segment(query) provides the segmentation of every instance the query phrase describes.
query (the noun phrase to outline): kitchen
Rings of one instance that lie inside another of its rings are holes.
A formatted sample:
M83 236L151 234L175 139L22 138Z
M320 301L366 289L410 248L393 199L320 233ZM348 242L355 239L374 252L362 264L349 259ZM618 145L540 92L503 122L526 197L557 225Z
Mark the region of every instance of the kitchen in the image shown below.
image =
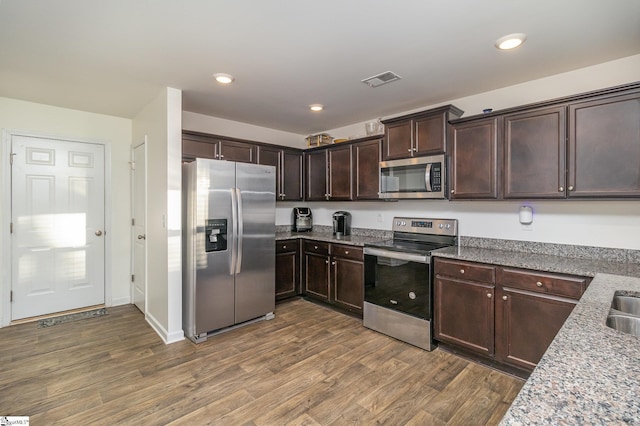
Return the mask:
M86 112L47 106L33 98L32 103L10 99L19 96L3 91L1 125L3 129L25 129L36 133L80 136L126 142L112 144L112 183L115 188L129 188L128 167L130 145L149 136L149 181L155 183L148 200L150 211L163 213L150 215L148 224L149 260L151 264L169 266L150 269L148 279L155 284L150 289L149 318L165 341L180 340L182 327L180 314L169 301L176 300L181 288L180 273L169 259L179 254L174 245L176 229L164 225L172 223L173 191L180 189L168 177L179 173L179 148L182 129L225 135L303 148L305 134L286 132L182 110L181 92L168 88L159 93L133 120ZM330 226L333 211L347 210L352 213L354 228L388 229L393 216L424 217L426 212L432 217L456 217L460 223L460 235L629 249L638 250L638 226L636 218L640 212L638 201L540 201L534 203L534 222L528 229L517 221L521 203L509 201L494 202L476 201L472 202L418 201L342 203L336 202L308 203L314 214L314 224ZM444 98L465 111L465 115L479 113L485 108L499 109L613 86L638 80L638 54L520 83L474 95ZM111 267L107 270L113 284L107 303L113 305L130 303L130 271L120 265L128 265L131 251L129 241L130 200L128 191L114 192L111 225ZM336 137L358 136L364 132L364 122L374 117L368 116L350 126L318 128ZM290 222L291 209L299 203L280 202L276 211L276 225L287 226ZM2 305L3 326L8 324L7 304ZM7 277L3 277L3 300L8 300ZM9 250L3 236L3 254ZM173 160L166 164L167 151ZM430 104L423 104L419 109L428 109Z

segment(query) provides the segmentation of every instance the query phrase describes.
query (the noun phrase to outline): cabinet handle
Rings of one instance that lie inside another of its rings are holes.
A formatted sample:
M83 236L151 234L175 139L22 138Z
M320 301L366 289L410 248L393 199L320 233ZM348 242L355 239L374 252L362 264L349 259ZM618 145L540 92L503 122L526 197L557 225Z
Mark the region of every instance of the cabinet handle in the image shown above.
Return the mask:
M412 152L412 148L410 148L409 147L408 152Z
M337 264L335 263L337 262L333 261L332 260L331 265L335 266Z
M286 245L283 245L282 248L285 249L287 248Z
M219 156L220 159L224 158L224 156L225 155L221 154Z
M465 270L464 269L460 269L460 273L463 274L465 273Z
M508 301L508 297L505 295L506 296L502 296L502 299L506 301L507 299Z
M347 250L345 250L345 254L348 255L349 253L349 251Z
M314 249L317 250L318 248L317 244L315 247L314 245Z
M559 187L558 191L560 192L564 192L564 187L560 186L562 187Z
M569 186L568 189L569 191L573 191L574 189L574 187L573 186Z
M415 152L417 151L417 148L413 148L412 151Z
M451 189L450 193L453 194L455 193L455 190L453 189Z
M328 264L329 264L329 260L325 260L325 263Z
M487 297L490 298L492 298L492 294L491 293L487 293Z
M542 287L543 285L543 283L539 281L537 282L536 283L537 287Z

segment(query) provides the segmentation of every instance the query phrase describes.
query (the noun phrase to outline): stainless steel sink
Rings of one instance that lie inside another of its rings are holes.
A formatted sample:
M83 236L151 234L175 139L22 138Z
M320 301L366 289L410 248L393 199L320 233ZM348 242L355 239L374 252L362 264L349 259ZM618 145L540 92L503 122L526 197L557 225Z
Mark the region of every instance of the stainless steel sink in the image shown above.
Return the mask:
M629 314L635 316L640 316L640 297L627 296L623 295L616 295L613 299L611 307L612 308L618 311Z
M610 327L619 331L630 334L640 337L640 317L626 315L610 314L607 318L606 324Z

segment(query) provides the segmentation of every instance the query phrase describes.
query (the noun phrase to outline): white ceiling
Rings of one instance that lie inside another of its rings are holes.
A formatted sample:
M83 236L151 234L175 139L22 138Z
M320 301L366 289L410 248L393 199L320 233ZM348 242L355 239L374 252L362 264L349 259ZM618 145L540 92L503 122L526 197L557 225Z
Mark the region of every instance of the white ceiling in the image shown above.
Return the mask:
M301 134L309 134L425 106L640 53L640 1L636 0L385 0L325 0L314 2L306 0L0 0L0 96L131 118L165 86L182 89L184 110ZM518 31L529 35L525 44L517 50L503 53L492 46L498 37ZM360 80L390 70L402 76L402 80L375 88L366 87ZM214 83L212 74L218 72L234 74L236 81L227 87ZM326 105L322 113L311 113L307 107L314 102Z

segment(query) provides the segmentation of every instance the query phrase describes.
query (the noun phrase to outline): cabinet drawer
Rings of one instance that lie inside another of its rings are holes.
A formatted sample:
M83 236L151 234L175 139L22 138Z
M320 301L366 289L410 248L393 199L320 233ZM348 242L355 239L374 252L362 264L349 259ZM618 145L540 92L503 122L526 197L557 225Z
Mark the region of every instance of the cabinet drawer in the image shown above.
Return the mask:
M292 239L290 240L286 240L276 241L276 253L294 252L297 250L298 244L297 240L296 239Z
M363 249L357 246L341 245L332 244L331 247L332 256L363 261Z
M544 293L576 299L580 299L585 290L589 280L589 278L536 272L507 268L502 268L501 283L503 287L508 287L542 293Z
M474 281L489 283L495 283L495 267L491 266L467 262L444 260L440 258L435 259L435 266L434 270L435 274L445 276Z
M312 241L304 241L303 246L304 252L317 253L317 254L328 255L329 253L329 244L324 242Z

